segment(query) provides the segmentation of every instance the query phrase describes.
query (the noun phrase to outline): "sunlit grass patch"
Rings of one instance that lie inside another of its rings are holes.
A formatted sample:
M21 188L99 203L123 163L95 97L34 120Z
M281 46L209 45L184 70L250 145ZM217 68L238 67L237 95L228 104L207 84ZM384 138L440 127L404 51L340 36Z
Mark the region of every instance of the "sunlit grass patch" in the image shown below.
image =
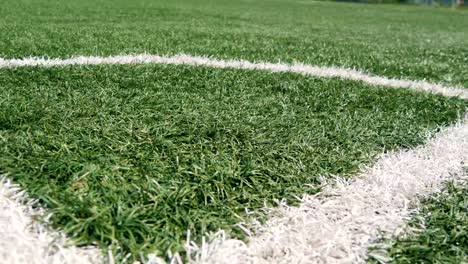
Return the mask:
M30 68L1 70L0 78L0 171L9 175L54 214L51 220L81 244L98 243L112 246L119 252L132 253L131 260L143 254L157 252L164 256L167 250L181 251L187 229L198 239L206 232L222 228L239 237L243 234L234 225L244 217L245 209L255 210L284 197L294 204L296 195L317 192L318 177L334 174L349 175L384 151L414 146L423 142L426 131L452 122L468 107L465 101L420 93L372 87L356 82L307 78L292 74L273 74L265 72L211 69L202 67L156 66L131 65L51 68Z
M11 58L20 58L32 56L43 56L67 58L74 55L107 56L121 54L150 53L164 55L183 53L195 55L208 55L226 59L246 59L251 61L290 62L296 61L317 65L335 65L365 70L378 75L409 79L424 79L468 87L468 22L466 11L441 8L427 8L409 5L365 5L325 1L307 5L303 1L281 0L263 0L259 1L245 0L200 0L196 1L184 0L159 1L147 0L91 0L69 1L34 0L3 0L0 15L0 57Z

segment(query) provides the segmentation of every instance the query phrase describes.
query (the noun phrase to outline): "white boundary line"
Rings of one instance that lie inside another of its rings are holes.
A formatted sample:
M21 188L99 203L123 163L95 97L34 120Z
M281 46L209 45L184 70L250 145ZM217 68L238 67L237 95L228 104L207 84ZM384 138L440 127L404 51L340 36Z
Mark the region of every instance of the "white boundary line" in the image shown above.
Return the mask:
M100 263L103 261L100 250L94 247L80 248L69 245L66 237L62 234L48 228L43 224L36 220L44 217L44 211L35 207L36 202L28 198L18 185L14 184L4 176L0 176L0 262L14 264L18 263L39 264L60 264L65 263L69 264Z
M382 156L373 167L368 169L350 181L340 178L330 181L320 194L312 196L304 196L299 207L289 207L284 204L278 208L268 210L275 215L264 225L250 226L255 232L248 244L238 240L228 239L221 230L210 243L204 243L199 247L193 243L186 245L186 250L194 257L193 262L206 263L287 263L308 262L315 263L334 262L344 263L364 261L369 244L377 238L380 231L392 233L404 222L411 212L408 206L412 203L417 203L417 199L438 190L444 182L460 171L463 162L468 162L468 117L462 123L444 130L426 144L414 150L391 153ZM308 76L324 78L339 78L394 88L402 88L439 94L449 97L468 99L468 90L460 87L449 87L424 81L401 80L369 75L356 70L334 67L325 67L301 64L265 63L256 63L240 60L221 60L205 57L185 55L163 56L143 54L105 57L73 57L69 59L52 59L36 58L14 59L0 59L0 68L10 68L36 66L51 67L75 65L128 64L157 64L188 65L276 72L290 72ZM0 230L8 230L1 234L8 239L0 240L0 256L10 257L13 263L26 259L21 259L18 250L27 248L33 255L24 254L28 261L37 257L37 263L63 263L69 260L75 263L93 262L98 258L93 248L90 252L73 247L65 247L63 235L55 235L32 219L38 214L27 201L17 187L6 180L1 180L0 185L0 210L5 217L0 219ZM13 236L21 237L19 241L14 241ZM20 248L13 247L14 243L19 243ZM10 246L3 246L10 242Z
M399 79L393 79L385 77L370 75L357 70L337 67L317 66L297 63L293 64L275 63L269 63L261 62L257 63L244 60L222 60L208 57L196 56L181 54L170 56L163 56L147 54L139 54L135 55L122 55L105 57L85 56L78 56L67 59L47 58L39 58L35 57L19 59L0 59L0 68L9 68L33 66L54 67L72 65L106 65L139 64L153 64L186 65L203 66L217 68L226 68L250 70L261 70L273 72L290 72L303 75L324 78L339 78L348 80L359 81L372 85L384 86L394 88L407 88L412 90L429 92L443 95L449 97L456 97L468 99L468 89L461 87L450 87L424 81L419 81Z
M224 263L228 264L263 263L364 263L367 257L367 250L382 234L391 235L399 233L405 222L418 205L420 199L441 190L445 182L458 177L466 181L468 176L463 174L463 166L468 164L468 114L461 122L454 126L444 129L424 145L412 150L394 152L382 155L375 164L350 180L339 178L328 180L322 192L316 195L305 195L298 207L289 207L283 204L276 208L265 208L272 217L264 224L255 223L247 228L254 232L247 243L234 239L230 239L222 230L212 236L210 241L199 246L194 243L185 245L187 252L193 257L192 262L199 263Z

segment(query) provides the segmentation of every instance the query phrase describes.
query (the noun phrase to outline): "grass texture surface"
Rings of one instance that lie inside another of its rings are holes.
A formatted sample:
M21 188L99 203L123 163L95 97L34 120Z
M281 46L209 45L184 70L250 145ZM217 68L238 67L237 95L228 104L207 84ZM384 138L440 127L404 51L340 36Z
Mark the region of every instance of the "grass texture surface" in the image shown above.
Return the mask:
M412 219L409 224L410 234L386 242L392 245L388 250L389 255L392 263L468 263L468 186L466 181L462 184L456 184L450 183L441 194L432 197L426 201L421 208L419 214Z
M360 165L367 163L383 151L414 146L423 142L425 131L453 122L468 107L465 101L406 91L371 87L356 82L314 79L292 74L273 74L264 72L214 69L198 67L132 65L52 68L21 68L0 70L0 172L6 173L53 213L52 222L81 244L97 243L112 246L116 254L132 254L130 259L138 259L143 254L157 252L164 256L168 250L179 252L189 229L197 240L206 232L223 228L242 238L242 233L234 226L245 217L245 209L256 210L283 197L294 203L294 196L317 191L318 177L334 174L347 175L357 171Z
M324 2L305 0L199 0L195 1L183 0L160 1L144 0L84 0L80 1L24 0L5 0L0 8L0 57L17 58L32 56L69 57L73 55L109 55L137 53L154 53L164 55L179 53L275 62L279 60L289 62L296 61L320 65L336 65L361 69L380 75L399 78L426 79L468 87L468 11L462 10L397 5L370 5Z

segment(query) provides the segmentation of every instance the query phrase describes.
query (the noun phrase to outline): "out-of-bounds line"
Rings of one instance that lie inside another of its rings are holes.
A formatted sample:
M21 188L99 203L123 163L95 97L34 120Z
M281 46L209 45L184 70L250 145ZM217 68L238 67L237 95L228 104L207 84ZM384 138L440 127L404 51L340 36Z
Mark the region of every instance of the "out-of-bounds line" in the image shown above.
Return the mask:
M316 195L305 195L298 207L290 207L284 204L276 208L266 208L272 217L264 224L256 223L248 227L253 233L247 243L234 239L229 239L225 233L221 231L213 235L209 241L198 246L193 242L186 245L186 250L194 263L226 263L230 264L243 263L360 263L365 262L369 248L383 233L389 236L398 234L402 229L421 199L441 190L445 182L459 177L465 180L468 176L463 174L463 168L468 162L468 114L464 119L454 126L446 128L437 134L429 138L427 144L413 149L384 154L378 159L376 163L351 179L336 178L327 182L321 192Z
M53 231L37 220L44 217L44 211L34 206L36 202L26 197L25 192L20 189L18 185L14 184L4 176L0 176L0 262L14 264L73 264L100 263L104 260L99 250L94 247L80 248L75 246L69 245L65 236L59 232Z
M368 84L396 88L406 88L414 90L435 93L450 97L459 97L464 99L468 99L468 90L461 87L450 87L425 81L395 79L367 74L357 70L337 67L317 66L297 63L293 64L275 63L269 63L261 62L257 63L244 60L222 60L209 57L195 56L183 54L168 56L164 56L145 54L137 55L120 55L107 57L85 56L78 56L67 59L47 58L38 58L34 57L19 59L0 59L0 68L6 68L32 66L41 66L48 67L72 65L95 65L108 64L112 65L127 64L159 64L182 65L193 65L217 68L227 68L251 70L261 70L273 72L290 72L310 76L325 78L339 78L357 81L361 81Z

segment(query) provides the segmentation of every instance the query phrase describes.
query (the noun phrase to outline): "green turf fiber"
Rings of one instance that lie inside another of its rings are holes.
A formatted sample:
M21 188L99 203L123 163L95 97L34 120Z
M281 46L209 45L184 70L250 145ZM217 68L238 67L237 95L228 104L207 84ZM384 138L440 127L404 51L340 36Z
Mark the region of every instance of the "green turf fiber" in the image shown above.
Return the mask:
M418 215L413 218L409 223L410 230L413 230L411 234L390 240L385 242L392 245L388 252L392 263L441 263L468 263L468 186L466 181L465 183L455 185L452 183L448 184L443 193L435 196L425 201ZM374 258L369 262L376 262ZM425 228L420 228L422 223Z
M409 6L349 4L303 0L151 0L83 0L77 1L59 0L3 0L0 9L0 57L15 58L35 56L68 57L72 55L110 55L148 52L158 54L184 53L215 56L221 58L238 58L267 61L295 61L323 65L338 65L366 70L379 75L417 79L424 79L468 86L468 11Z
M468 105L464 101L402 90L373 88L357 82L314 79L292 74L270 74L265 72L210 69L201 67L141 66L106 66L51 68L20 68L0 71L0 171L6 173L54 213L52 221L81 244L93 242L112 246L120 253L132 253L132 259L154 251L164 255L168 249L179 252L188 228L197 240L203 233L223 228L238 236L242 233L232 226L241 221L245 208L255 210L282 198L294 201L293 196L316 192L317 176L334 174L349 175L383 151L412 146L423 142L425 131L453 122Z

